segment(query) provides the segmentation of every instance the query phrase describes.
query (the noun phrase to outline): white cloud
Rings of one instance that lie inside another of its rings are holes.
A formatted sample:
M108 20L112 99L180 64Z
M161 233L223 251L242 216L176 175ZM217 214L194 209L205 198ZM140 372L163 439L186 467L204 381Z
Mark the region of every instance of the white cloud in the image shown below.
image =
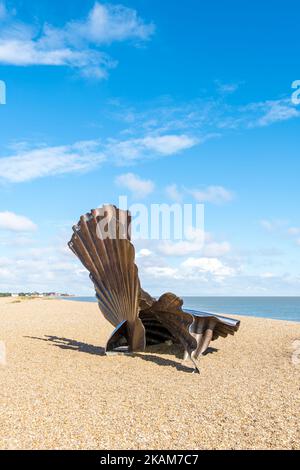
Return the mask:
M100 52L88 50L78 51L67 47L54 50L49 50L39 46L33 40L9 39L4 40L0 38L0 63L5 65L26 66L38 65L59 66L68 66L82 69L82 74L88 76L93 76L96 78L106 78L108 69L114 68L118 63L112 60L108 55Z
M144 248L144 249L139 250L136 255L136 258L147 258L151 256L153 252L148 249Z
M69 22L67 34L71 35L71 38L78 35L82 37L98 44L104 44L111 43L115 41L122 41L130 39L147 40L154 32L154 24L147 24L138 16L136 11L121 5L105 4L96 3L88 16L87 20L83 22Z
M151 158L157 156L169 156L190 148L194 146L198 143L195 138L184 135L179 135L171 135L155 136L147 136L142 138L123 140L124 141L111 140L107 147L107 153L121 164L131 163L141 159Z
M142 198L147 196L153 192L155 187L154 183L150 180L144 180L132 173L126 173L128 174L119 175L116 179L116 183L120 186L125 188L131 191L134 197L138 198Z
M141 141L141 144L145 146L145 148L155 151L163 155L171 155L192 147L197 143L196 139L189 137L185 135L163 135L165 136L147 137Z
M158 249L163 255L168 256L185 256L192 253L198 253L203 251L203 242L199 241L199 245L196 240L193 241L185 241L171 242L167 241L162 243Z
M300 112L292 105L290 101L282 100L275 101L268 101L264 104L265 110L264 114L255 122L259 126L264 127L277 122L289 120L289 119L298 117L300 116Z
M138 261L139 272L143 288L148 290L152 295L160 295L166 291L174 292L181 296L188 295L237 295L237 291L241 296L241 285L246 285L247 281L246 277L242 275L242 268L238 260L233 259L221 260L217 258L208 258L204 256L199 256L189 257L181 261L173 259L171 262L163 257L158 251L157 246L152 245L152 256L140 259Z
M8 157L0 158L0 180L16 183L33 180L34 179L47 176L74 172L88 170L100 164L106 157L99 151L97 142L80 142L71 146L42 147L34 150L22 151L19 154Z
M184 256L188 255L192 253L202 253L205 245L206 235L204 231L200 229L196 229L193 227L188 227L186 230L186 239L178 241L165 241L161 243L158 247L159 252L166 256Z
M158 247L159 252L166 256L185 256L196 253L205 257L219 257L229 253L231 249L231 245L227 242L216 242L210 233L206 233L199 229L191 228L186 229L188 239L176 242L168 241L162 242Z
M156 278L165 278L163 277L170 278L178 278L178 270L174 268L168 267L150 266L152 267L147 267L145 268L145 272L149 275L153 276Z
M235 275L235 271L232 267L227 266L218 259L216 258L204 258L206 257L198 258L190 257L182 263L182 267L188 270L192 270L196 274L203 274L207 273L220 278L231 276Z
M212 241L207 243L206 243L204 247L203 254L206 257L219 257L223 256L227 254L231 251L231 245L229 242L225 241L221 242Z
M83 75L93 76L97 78L103 78L107 76L108 69L115 67L117 63L106 54L99 50L99 46L116 42L131 40L144 41L152 35L155 27L151 24L147 24L138 16L136 11L121 5L102 4L97 1L85 20L79 21L70 21L61 28L54 27L46 23L39 30L28 25L17 22L12 18L0 34L0 63L9 65L22 66L42 65L57 66L68 66L80 69ZM0 17L7 17L4 4L0 4Z
M263 273L259 276L263 279L272 279L276 277L276 276L277 275L272 272L266 272L264 273Z
M27 232L36 230L37 227L31 220L24 216L18 215L12 212L7 211L5 212L0 212L0 230L5 230L17 232Z
M233 192L221 186L210 186L203 189L199 189L191 190L190 192L197 201L202 203L207 202L217 204L221 204L232 201L234 197Z

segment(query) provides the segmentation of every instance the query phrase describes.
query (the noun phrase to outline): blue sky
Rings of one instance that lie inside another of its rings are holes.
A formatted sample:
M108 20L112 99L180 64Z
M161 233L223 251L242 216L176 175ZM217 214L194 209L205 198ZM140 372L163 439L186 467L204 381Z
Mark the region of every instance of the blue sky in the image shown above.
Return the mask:
M300 5L296 0L267 2L230 0L226 2L151 0L109 2L40 0L0 1L0 77L7 85L7 104L0 106L0 290L62 290L77 294L91 294L92 290L87 274L66 247L72 227L82 213L107 202L117 203L119 194L127 195L130 203L205 203L206 242L203 249L196 237L182 248L170 241L168 250L161 242L139 242L137 261L144 287L156 295L166 289L184 295L299 295L300 280L299 157L299 128L300 106L292 103L292 82L300 78L297 49Z

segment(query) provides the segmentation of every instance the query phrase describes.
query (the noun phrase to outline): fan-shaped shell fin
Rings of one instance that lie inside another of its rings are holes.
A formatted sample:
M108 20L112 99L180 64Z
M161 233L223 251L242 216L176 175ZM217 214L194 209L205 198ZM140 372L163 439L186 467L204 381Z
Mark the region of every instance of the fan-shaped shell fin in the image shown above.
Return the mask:
M135 264L135 251L130 239L130 226L131 218L129 212L120 210L113 206L104 206L81 217L79 223L73 228L74 232L69 247L78 257L89 272L96 291L100 310L106 319L115 326L126 320L127 322L130 348L145 349L145 332L142 324L138 317L139 313L139 306L140 286L137 268Z

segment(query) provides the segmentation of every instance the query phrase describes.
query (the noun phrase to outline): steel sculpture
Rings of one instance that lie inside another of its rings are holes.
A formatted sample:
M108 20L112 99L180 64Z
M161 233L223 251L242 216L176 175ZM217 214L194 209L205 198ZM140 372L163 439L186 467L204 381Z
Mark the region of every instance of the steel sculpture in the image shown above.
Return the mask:
M184 351L184 357L193 360L195 371L199 372L196 360L206 352L211 342L220 337L226 337L235 333L238 329L240 324L239 320L232 319L216 314L183 309L183 300L171 293L167 293L161 296L158 300L152 297L141 288L135 258L135 250L131 240L130 228L131 224L131 216L129 212L121 210L110 204L94 210L81 217L79 223L73 227L73 235L68 245L89 272L96 291L96 295L101 313L115 328L106 345L107 354L115 352L135 352L144 351L147 346L169 342L181 344Z

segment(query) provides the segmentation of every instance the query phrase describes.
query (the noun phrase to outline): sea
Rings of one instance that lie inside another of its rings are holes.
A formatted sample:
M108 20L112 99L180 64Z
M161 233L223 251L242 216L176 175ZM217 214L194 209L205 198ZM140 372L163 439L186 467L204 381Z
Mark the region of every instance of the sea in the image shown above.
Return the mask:
M184 301L184 307L188 309L192 309L212 313L217 313L230 316L231 315L251 316L254 317L300 322L300 297L182 297ZM96 297L71 297L66 300L84 302L97 302Z

